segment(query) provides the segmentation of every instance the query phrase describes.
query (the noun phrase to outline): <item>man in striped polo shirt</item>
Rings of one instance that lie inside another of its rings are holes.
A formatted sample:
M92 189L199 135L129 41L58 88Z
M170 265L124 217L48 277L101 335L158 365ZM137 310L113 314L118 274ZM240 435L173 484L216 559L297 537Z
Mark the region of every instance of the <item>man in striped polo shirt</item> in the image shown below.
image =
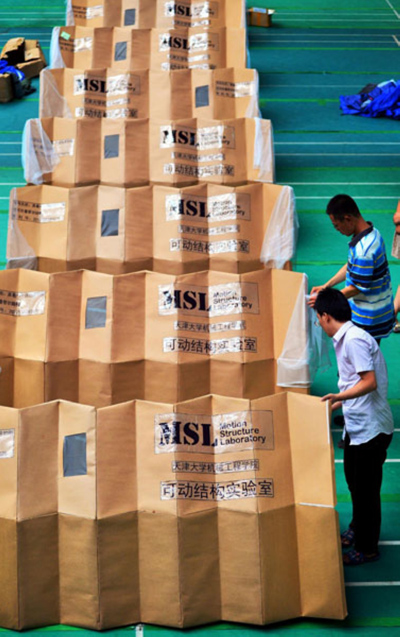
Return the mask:
M321 289L334 286L345 281L345 286L341 291L349 301L352 312L352 322L359 327L370 333L379 343L381 338L387 337L391 332L395 323L394 304L390 276L384 243L379 231L363 218L356 203L350 196L341 194L332 198L329 202L326 211L335 229L346 236L352 236L349 246L348 261L325 285L312 287L310 305L313 306L317 295Z

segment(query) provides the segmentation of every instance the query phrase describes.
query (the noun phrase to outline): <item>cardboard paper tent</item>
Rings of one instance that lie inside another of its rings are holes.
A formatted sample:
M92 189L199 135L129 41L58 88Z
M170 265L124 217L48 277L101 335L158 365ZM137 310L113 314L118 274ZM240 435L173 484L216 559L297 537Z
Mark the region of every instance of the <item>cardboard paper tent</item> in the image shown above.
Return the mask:
M218 184L237 185L250 181L274 182L274 161L272 127L270 121L257 118L247 118L216 120L199 119L165 120L132 119L124 120L85 118L78 119L60 118L29 119L24 129L23 150L25 176L26 182L38 184L45 182L66 186L83 185L99 182L126 187L146 184L150 181L180 186L192 184L198 181Z
M127 189L101 185L76 188L66 188L47 185L18 188L11 192L7 256L9 268L26 267L45 272L54 272L84 268L112 274L120 274L144 269L173 274L181 274L208 269L236 273L262 269L266 263L269 267L281 268L293 258L295 247L297 223L293 190L288 186L255 183L235 188L205 184L180 189L163 186L149 186Z
M305 391L310 383L308 370L305 283L302 274L279 270L266 270L238 275L211 271L179 276L146 272L115 276L89 271L79 271L49 274L24 270L7 270L0 273L0 403L9 406L23 407L59 398L103 407L135 398L150 400L174 401L190 399L210 392L253 399L291 386Z
M101 27L128 26L132 28L170 28L183 26L188 27L214 27L225 26L240 28L245 26L245 3L241 0L180 0L176 1L166 0L156 0L152 2L144 0L68 0L67 7L67 24L81 26Z
M40 91L40 117L76 117L141 118L146 117L175 119L197 117L216 119L224 118L259 117L258 98L258 73L251 69L234 69L162 71L144 70L122 73L117 69L107 69L82 70L65 68L48 70L41 74Z
M56 27L53 31L51 45L51 68L66 67L84 69L113 67L124 71L142 69L171 70L182 69L246 68L246 33L244 29L215 28L163 29L98 28L82 27Z
M1 428L0 433L0 588L2 592L0 624L7 628L18 629L62 623L98 630L140 622L175 627L188 627L222 620L260 625L300 617L344 619L346 609L334 485L334 465L327 408L316 398L294 394L282 394L251 401L212 395L177 404L130 402L96 411L88 406L59 402L18 410L0 407Z

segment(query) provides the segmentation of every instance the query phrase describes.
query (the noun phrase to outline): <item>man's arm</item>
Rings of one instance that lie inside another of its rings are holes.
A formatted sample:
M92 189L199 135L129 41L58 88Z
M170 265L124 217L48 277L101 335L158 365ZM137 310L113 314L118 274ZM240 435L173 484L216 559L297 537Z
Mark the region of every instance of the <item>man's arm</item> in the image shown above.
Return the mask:
M328 282L323 285L319 286L315 286L311 289L310 296L308 303L312 308L314 306L316 298L319 292L323 289L327 287L333 287L339 283L343 282L346 278L347 268L347 262ZM350 296L355 296L359 292L357 291ZM345 296L349 299L350 297ZM352 285L348 287L353 287Z
M356 398L367 394L375 390L377 386L375 373L372 369L371 371L359 372L360 380L356 385L342 392L335 394L328 394L322 397L320 401L329 401L333 403L341 402L347 400Z
M344 296L348 299L353 297L359 294L360 290L356 287L354 285L350 285L340 290Z

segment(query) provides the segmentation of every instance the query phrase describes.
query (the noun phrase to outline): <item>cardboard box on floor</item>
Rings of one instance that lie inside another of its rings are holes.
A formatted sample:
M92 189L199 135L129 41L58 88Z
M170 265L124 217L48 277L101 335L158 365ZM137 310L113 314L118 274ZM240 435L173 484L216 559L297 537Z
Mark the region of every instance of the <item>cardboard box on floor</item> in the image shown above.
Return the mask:
M38 40L26 40L23 38L13 38L6 43L3 48L1 53L0 58L7 60L9 64L16 67L24 73L26 78L30 79L39 76L40 72L46 65L46 60Z
M40 73L47 65L45 57L38 40L25 40L25 50L24 61L19 63L16 67L24 73L26 78L30 79L39 76Z
M253 26L270 27L272 23L272 17L275 12L275 10L264 8L251 7L247 11L247 26Z
M227 26L238 28L244 26L245 18L245 9L243 0L228 0L218 0L199 2L195 0L182 0L174 3L167 0L159 0L150 3L146 0L69 0L68 7L68 23L83 26L101 27L128 26L138 28L169 28L183 26L191 27L200 26L206 27Z
M62 68L95 69L112 67L126 72L141 69L169 70L195 68L199 69L232 68L246 68L246 29L213 28L175 29L164 30L160 29L100 28L81 27L55 27L52 36L52 68Z
M258 73L251 69L233 69L161 71L152 70L120 73L114 69L82 70L65 68L59 69L48 69L41 74L40 91L40 117L80 117L84 116L118 118L188 118L192 117L219 118L257 117L259 113L258 102Z
M15 66L20 63L25 61L24 57L25 49L25 39L21 37L16 37L18 38L13 38L7 41L3 47L0 56L0 58L6 60L10 65Z
M121 274L145 269L177 275L207 269L236 273L263 269L264 264L280 269L292 259L295 248L296 217L293 191L290 187L270 184L253 183L245 186L233 187L202 184L181 189L157 185L126 189L101 185L76 188L64 188L47 185L18 188L11 192L7 256L9 268L19 267L23 259L34 256L33 268L43 272L55 272L84 268L112 274Z
M0 74L0 103L8 103L14 99L14 93L13 82L11 74L6 73L4 74Z
M0 315L0 352L2 372L0 376L0 397L6 406L24 407L43 401L63 398L97 406L105 406L137 398L149 400L178 401L213 392L252 399L290 386L306 392L309 384L307 361L307 330L304 318L304 280L302 274L277 270L268 270L238 275L208 271L177 277L148 272L114 276L88 271L47 274L23 270L8 270L0 273L1 308ZM287 370L289 342L294 369Z
M261 625L301 617L342 619L347 615L335 498L334 465L327 408L316 398L290 393L250 401L212 395L181 403L130 402L97 411L88 406L59 402L24 410L0 409L4 426L0 439L0 511L9 553L0 563L2 602L0 621L3 627L28 628L57 622L93 629L113 628L139 622L184 628L223 620ZM26 533L20 532L18 577L10 538L18 496L21 514L28 515ZM35 578L36 590L30 592L29 583L40 556L45 561ZM309 546L318 552L318 563L310 563ZM16 608L16 590L21 594L19 612ZM57 543L57 517L52 511L58 512L59 538Z

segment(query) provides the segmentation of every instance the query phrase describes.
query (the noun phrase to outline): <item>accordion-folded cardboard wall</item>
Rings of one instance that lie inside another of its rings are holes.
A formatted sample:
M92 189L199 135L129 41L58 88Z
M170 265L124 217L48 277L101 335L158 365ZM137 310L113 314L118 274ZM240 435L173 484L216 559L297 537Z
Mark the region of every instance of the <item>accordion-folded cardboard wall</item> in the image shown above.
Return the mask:
M84 185L101 182L107 184L127 187L156 182L182 186L192 184L199 181L231 185L238 185L251 181L274 182L274 160L272 127L270 121L257 118L246 118L219 120L195 119L174 120L124 119L93 119L45 118L29 120L25 127L23 148L26 182L38 184L44 181L58 185Z
M100 406L104 406L135 398L168 401L186 400L209 392L251 398L280 391L276 384L279 359L288 342L298 342L299 348L294 354L300 389L304 387L304 373L308 367L303 352L307 345L307 328L302 317L305 310L303 274L280 270L265 270L238 275L210 271L178 276L146 272L114 276L88 271L49 274L24 270L0 271L0 354L1 358L0 397L2 404L20 407L59 398ZM292 335L291 328L295 323L296 333Z
M145 269L172 274L181 274L208 269L237 273L260 269L267 263L271 267L281 268L293 257L295 247L296 219L293 190L289 187L270 184L253 183L235 188L208 184L202 184L181 189L157 185L126 189L102 185L71 188L47 185L18 188L11 192L10 203L8 250L9 267L19 267L22 261L31 258L31 268L46 272L54 272L84 268L114 274L121 274Z
M158 29L100 28L80 27L58 27L53 31L51 47L51 68L64 67L90 69L114 67L124 71L149 68L163 70L187 69L246 68L246 29L212 28L186 28L164 30Z
M212 27L227 26L235 28L245 27L245 0L206 0L202 1L196 0L154 0L150 2L146 0L68 0L67 18L70 25L98 27L107 26L128 26L132 28L149 28L198 27Z
M177 627L187 627L221 620L261 624L301 617L343 619L346 613L334 485L334 465L327 408L316 398L294 394L282 394L251 401L210 395L180 404L130 402L96 411L88 406L57 402L21 410L0 408L0 528L2 533L0 571L0 625L9 628L26 628L57 623L100 629L141 622ZM309 560L310 546L319 559Z
M115 69L103 69L85 70L65 69L47 69L41 74L40 85L40 117L105 117L113 119L120 118L170 118L175 119L197 117L217 119L222 118L258 117L259 113L258 102L258 73L251 69L233 69L164 71L142 70L124 73Z

